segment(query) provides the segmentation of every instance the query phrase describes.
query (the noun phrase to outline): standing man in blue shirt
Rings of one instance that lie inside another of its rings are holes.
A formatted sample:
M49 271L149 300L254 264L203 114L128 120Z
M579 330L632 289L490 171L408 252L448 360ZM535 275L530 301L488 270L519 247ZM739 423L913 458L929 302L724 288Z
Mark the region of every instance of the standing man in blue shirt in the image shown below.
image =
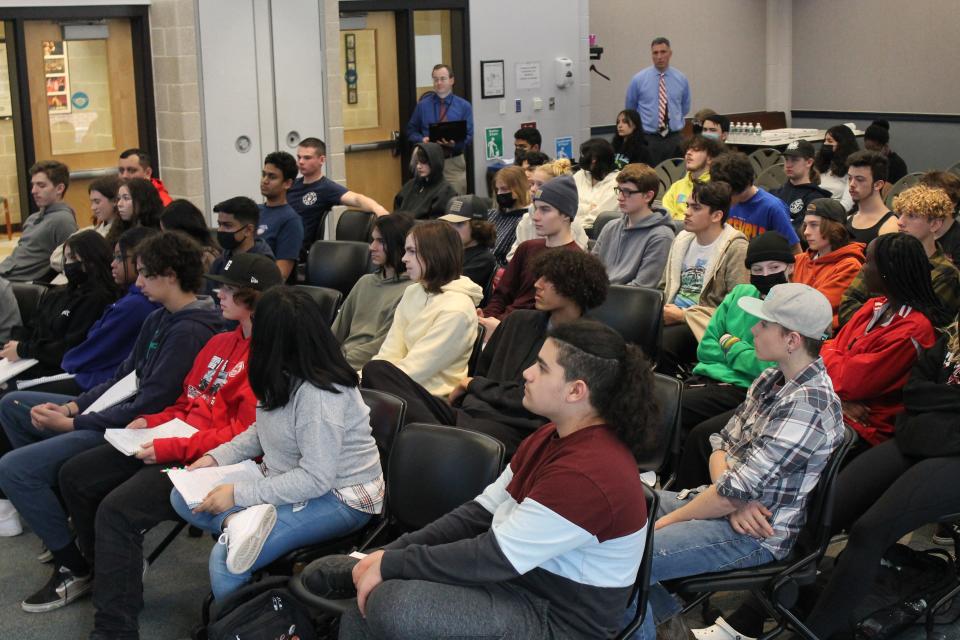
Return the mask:
M438 64L433 67L432 75L434 92L426 94L417 104L406 128L407 139L412 143L435 142L444 148L444 179L461 195L467 194L466 164L464 152L467 145L471 144L473 135L472 107L470 103L452 93L455 80L453 70L447 64ZM467 135L464 141L456 142L449 140L430 140L429 135L429 128L432 123L466 120Z
M282 151L277 151L267 155L264 162L260 184L261 195L265 197L265 203L259 205L259 222L256 235L270 246L282 277L286 281L294 270L303 244L303 224L300 217L287 201L287 193L297 176L298 169L296 161L291 154Z
M625 107L639 111L645 139L649 147L654 167L665 159L679 156L678 150L686 113L690 111L691 101L689 83L683 73L669 66L672 53L669 40L664 37L656 37L651 44L652 66L645 68L634 76L627 89Z

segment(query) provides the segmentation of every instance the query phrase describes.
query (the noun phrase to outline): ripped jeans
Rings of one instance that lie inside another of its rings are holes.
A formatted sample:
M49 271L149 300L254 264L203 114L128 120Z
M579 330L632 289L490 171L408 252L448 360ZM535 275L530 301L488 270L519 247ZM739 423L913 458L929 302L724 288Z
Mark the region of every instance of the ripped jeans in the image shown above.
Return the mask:
M323 496L303 502L277 506L277 521L263 546L260 555L249 571L241 574L233 574L226 568L227 545L218 541L212 549L209 561L209 571L212 591L216 599L221 599L249 582L253 573L287 553L296 549L346 535L359 529L369 522L371 515L347 506L336 497L332 491ZM235 506L221 514L193 513L177 490L173 489L171 496L172 506L180 516L190 524L209 532L220 535L224 518L243 509Z

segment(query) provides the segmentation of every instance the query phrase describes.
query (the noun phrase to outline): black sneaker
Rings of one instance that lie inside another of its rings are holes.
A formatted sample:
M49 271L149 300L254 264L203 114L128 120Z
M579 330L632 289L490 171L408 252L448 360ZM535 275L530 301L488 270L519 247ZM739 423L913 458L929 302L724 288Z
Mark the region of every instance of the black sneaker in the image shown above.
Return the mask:
M939 523L936 528L932 536L932 543L943 546L952 546L954 542L952 534L952 529L959 523Z
M21 603L21 607L25 612L38 613L50 611L64 606L86 594L92 589L92 580L90 575L84 576L77 576L66 567L55 567L51 578L44 587Z

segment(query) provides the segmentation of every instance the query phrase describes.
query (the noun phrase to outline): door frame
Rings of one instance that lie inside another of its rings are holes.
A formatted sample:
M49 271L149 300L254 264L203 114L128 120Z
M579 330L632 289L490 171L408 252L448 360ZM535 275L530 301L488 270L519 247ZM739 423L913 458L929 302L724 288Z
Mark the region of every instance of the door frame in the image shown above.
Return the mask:
M11 98L13 105L14 126L19 176L26 176L29 169L37 160L34 148L33 124L28 91L29 84L26 66L26 48L24 35L24 22L28 20L40 20L44 21L123 18L130 19L139 145L152 156L154 176L160 177L153 76L149 16L149 5L110 5L106 6L57 6L0 8L0 20L4 21L8 45L13 41L13 47L8 46L8 62L11 73ZM21 208L25 206L27 215L36 209L26 191L26 181L20 180ZM21 224L26 217L21 211Z
M469 0L339 0L339 13L385 12L392 11L396 18L397 60L410 60L413 55L414 29L413 10L459 10L462 20L451 19L451 40L463 42L463 47L452 47L450 63L457 74L453 93L472 103L470 53ZM404 181L408 178L408 170L412 148L407 142L405 129L417 103L416 86L409 74L400 73L398 65L398 106L400 113L400 134L401 165ZM474 193L473 161L472 154L466 152L468 193Z

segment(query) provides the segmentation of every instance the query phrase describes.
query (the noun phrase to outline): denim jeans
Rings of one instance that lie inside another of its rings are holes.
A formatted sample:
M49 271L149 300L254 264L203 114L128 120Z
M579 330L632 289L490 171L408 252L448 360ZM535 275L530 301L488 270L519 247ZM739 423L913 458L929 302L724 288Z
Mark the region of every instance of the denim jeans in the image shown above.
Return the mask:
M259 556L249 571L239 574L232 573L226 569L227 545L218 541L210 554L209 569L212 590L215 598L220 600L250 581L253 572L269 564L289 551L346 535L363 527L372 518L370 514L351 508L340 501L331 491L322 496L298 503L277 506L277 522L264 544ZM224 521L229 515L241 511L243 507L234 507L219 514L193 513L175 488L171 494L171 502L176 512L187 522L211 533L219 534L222 530Z
M0 401L0 422L13 448L0 459L0 487L17 509L20 515L51 551L57 551L69 545L73 539L64 510L54 490L57 485L60 467L74 455L103 443L103 432L87 430L70 431L63 433L38 429L31 424L30 409L39 404L50 402L61 404L73 399L71 396L25 391L7 393Z
M632 640L656 640L656 625L676 615L682 608L677 600L659 583L664 580L762 565L774 561L774 556L752 537L734 532L726 517L708 520L693 520L670 525L655 531L649 596L645 620ZM692 493L684 500L679 500L675 492L659 491L660 502L657 517L678 509L694 498ZM625 615L624 626L632 619L636 609L636 601L632 601Z

